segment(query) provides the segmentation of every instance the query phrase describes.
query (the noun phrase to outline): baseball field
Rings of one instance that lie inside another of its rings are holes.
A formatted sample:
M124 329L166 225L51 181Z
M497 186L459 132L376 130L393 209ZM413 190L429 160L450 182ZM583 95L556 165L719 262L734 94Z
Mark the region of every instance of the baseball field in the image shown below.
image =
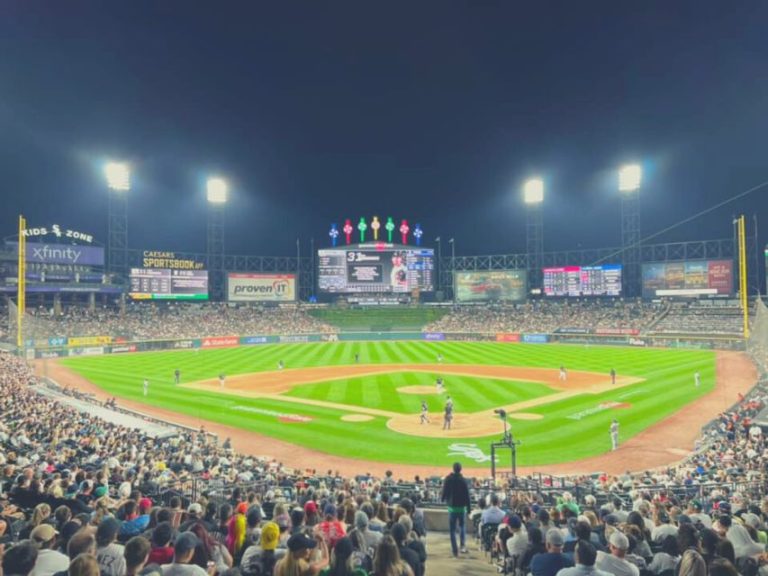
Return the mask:
M462 342L335 342L312 344L279 344L225 349L193 350L69 358L60 360L57 368L72 372L118 398L205 421L219 423L262 437L270 437L319 453L365 461L426 466L445 466L458 459L469 467L486 467L490 459L489 443L502 437L503 423L494 411L503 407L518 445L518 465L537 466L582 460L610 451L609 425L614 417L619 421L621 444L715 389L717 355L709 351L611 347ZM443 430L443 409L449 395L455 408L451 430ZM429 407L429 423L420 423L421 401ZM438 376L445 382L442 393L435 384ZM180 385L173 382L176 369L181 373ZM700 372L700 386L695 386L694 373ZM566 367L567 379L560 377L560 366ZM615 384L609 375L612 368L616 373ZM145 396L143 380L150 382Z

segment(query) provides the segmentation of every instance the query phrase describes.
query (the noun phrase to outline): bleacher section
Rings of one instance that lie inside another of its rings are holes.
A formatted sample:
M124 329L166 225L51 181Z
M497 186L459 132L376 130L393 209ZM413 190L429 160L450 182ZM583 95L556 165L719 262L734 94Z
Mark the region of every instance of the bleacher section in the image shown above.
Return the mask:
M389 307L341 308L322 308L312 309L308 312L312 317L325 324L331 325L342 332L368 332L421 331L427 325L435 322L442 318L450 309L443 307L424 307L390 306Z

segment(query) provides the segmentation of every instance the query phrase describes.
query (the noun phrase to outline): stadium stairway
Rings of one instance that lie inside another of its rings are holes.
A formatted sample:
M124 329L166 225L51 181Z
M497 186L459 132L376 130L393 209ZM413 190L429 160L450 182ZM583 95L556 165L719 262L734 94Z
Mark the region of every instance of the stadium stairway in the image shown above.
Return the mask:
M439 576L494 575L498 574L494 564L490 563L489 558L485 556L474 536L469 533L467 535L467 542L468 554L460 554L458 559L452 557L449 534L445 532L429 531L427 537L427 548L428 558L426 564L426 576Z

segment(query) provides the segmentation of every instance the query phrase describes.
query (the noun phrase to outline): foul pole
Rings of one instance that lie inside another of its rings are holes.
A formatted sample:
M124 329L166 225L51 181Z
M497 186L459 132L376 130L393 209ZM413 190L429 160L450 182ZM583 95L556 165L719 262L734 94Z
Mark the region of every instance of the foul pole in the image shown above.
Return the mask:
M747 289L747 266L745 215L741 215L738 220L739 267L739 279L740 301L743 313L743 336L745 340L749 337L749 327L748 323L749 319L749 303Z
M18 267L17 290L17 349L22 350L24 345L23 326L25 310L25 301L26 287L25 283L26 277L26 237L23 232L26 230L26 219L20 214L19 219L18 250Z

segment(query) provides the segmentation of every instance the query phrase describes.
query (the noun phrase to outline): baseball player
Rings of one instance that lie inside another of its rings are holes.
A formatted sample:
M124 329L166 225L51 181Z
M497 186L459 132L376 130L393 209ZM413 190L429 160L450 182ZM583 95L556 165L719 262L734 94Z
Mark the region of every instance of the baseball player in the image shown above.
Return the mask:
M439 394L441 394L445 392L444 383L442 377L438 377L436 381L436 386L438 395Z
M450 430L453 417L453 401L449 395L445 404L444 411L444 417L443 430Z
M222 372L219 376L219 380L220 388L222 388L223 389L225 385L226 375L223 373Z
M617 420L613 418L610 428L610 434L612 446L612 451L617 450L619 442L619 424Z
M610 371L611 382L613 386L614 385L616 384L616 372L614 368L613 367Z
M428 408L427 404L425 400L422 400L421 403L420 424L430 423L430 421L428 415Z
M564 366L562 365L561 364L559 371L559 380L562 381L567 381L567 372Z
M148 395L149 381L146 377L143 382L143 396L145 397Z
M177 368L174 372L174 380L176 385L180 384L180 380L181 374L180 369Z
M696 371L694 375L694 379L695 385L696 388L700 387L701 380L700 373L699 371Z

